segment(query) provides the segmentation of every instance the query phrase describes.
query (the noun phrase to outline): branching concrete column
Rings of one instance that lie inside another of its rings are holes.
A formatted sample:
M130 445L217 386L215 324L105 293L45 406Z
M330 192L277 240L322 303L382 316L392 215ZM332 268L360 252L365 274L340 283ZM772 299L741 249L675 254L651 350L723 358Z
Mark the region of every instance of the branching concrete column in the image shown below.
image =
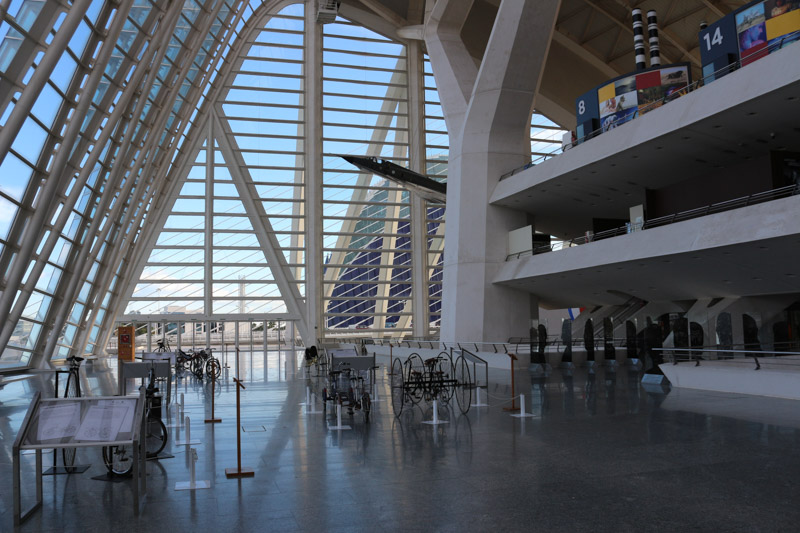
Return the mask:
M475 69L475 59L469 55L459 34L468 14L464 0L438 0L432 12L426 30L426 39L450 136L450 150L444 268L444 284L441 341L501 341L528 333L531 314L529 294L493 284L494 275L507 256L507 233L526 224L525 213L488 205L488 200L501 175L528 162L530 154L529 122L561 0L522 1L502 0L485 52L473 84L468 85Z

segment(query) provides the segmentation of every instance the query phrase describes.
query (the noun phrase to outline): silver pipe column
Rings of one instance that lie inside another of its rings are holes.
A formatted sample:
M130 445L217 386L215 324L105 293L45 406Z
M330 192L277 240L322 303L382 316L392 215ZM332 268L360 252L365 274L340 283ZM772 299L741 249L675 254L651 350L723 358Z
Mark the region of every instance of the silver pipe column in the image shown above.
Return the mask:
M647 14L648 29L650 53L650 67L660 66L661 62L660 63L659 40L658 33L657 14L655 10L649 10Z
M643 70L647 68L643 32L643 21L641 9L635 8L632 11L634 42L636 70Z

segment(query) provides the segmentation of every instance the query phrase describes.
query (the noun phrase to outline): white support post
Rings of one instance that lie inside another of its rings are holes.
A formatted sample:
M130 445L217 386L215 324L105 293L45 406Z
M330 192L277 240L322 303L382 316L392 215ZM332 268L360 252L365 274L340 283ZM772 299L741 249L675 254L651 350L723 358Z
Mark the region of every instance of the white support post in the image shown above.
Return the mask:
M513 417L518 418L524 418L536 416L526 412L526 408L525 395L520 394L520 412L517 414L512 414Z
M350 430L351 426L347 425L343 425L342 421L341 404L337 402L336 406L337 422L337 426L329 426L329 429L334 430Z
M305 404L306 408L306 415L313 414L320 414L323 412L316 409L316 394L311 394L307 396L307 403ZM308 392L308 387L307 390Z
M423 421L424 424L435 425L446 424L450 422L448 421L440 420L438 414L438 400L434 399L433 402L433 416L432 420Z
M180 429L182 425L184 413L184 393L180 393L180 400L178 404L175 409L175 421L167 425L168 429L169 427L176 428L176 443L180 438ZM176 384L177 382L177 374L176 376ZM177 393L177 387L176 389L176 395Z
M480 386L476 386L476 399L475 403L472 404L472 407L488 407L488 403L482 403L480 390L481 392L481 388Z
M186 415L185 420L185 424L186 436L184 440L180 440L176 439L174 444L179 445L185 445L187 448L187 455L189 452L189 446L192 445L201 444L201 441L197 440L192 440L190 433L190 417Z
M191 448L189 454L186 455L190 463L190 482L176 482L174 490L187 490L210 489L210 480L206 480L196 481L196 468L195 466L198 459L196 448Z

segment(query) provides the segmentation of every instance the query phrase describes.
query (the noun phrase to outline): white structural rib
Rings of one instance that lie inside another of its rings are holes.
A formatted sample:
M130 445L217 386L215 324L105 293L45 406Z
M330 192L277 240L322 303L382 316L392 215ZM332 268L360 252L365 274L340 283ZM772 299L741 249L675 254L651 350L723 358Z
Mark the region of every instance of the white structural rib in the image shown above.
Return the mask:
M41 199L27 226L18 257L14 262L7 281L8 289L0 297L0 316L7 317L0 333L0 347L6 346L53 249L61 236L59 231L51 231L40 250L33 267L28 274L26 283L22 283L25 273L28 269L50 213L55 209L59 192L72 176L72 169L66 165L71 152L72 143L63 143L53 163L53 172L48 178L40 195ZM104 73L102 68L98 66L89 76L75 111L64 136L65 141L77 139L83 121L76 118L85 115ZM98 59L103 67L110 57L116 40L114 33L119 34L127 17L127 10L118 13L110 32L111 39L104 42ZM72 194L68 195L53 228L64 228L84 184L80 181L73 189ZM39 92L29 85L23 95L33 94L35 100ZM13 131L8 124L0 132L0 136ZM62 51L50 49L50 56L60 57ZM132 2L129 0L121 9L129 8ZM60 290L64 291L62 282L59 286ZM55 38L50 47L56 46ZM6 148L0 154L8 153ZM18 297L16 288L20 288ZM109 126L107 130L114 129Z
M241 200L248 215L260 245L279 290L290 314L298 316L297 329L305 344L309 346L315 342L313 335L310 339L305 316L305 304L302 300L297 284L293 278L286 259L280 251L280 246L262 203L256 200L259 196L248 170L241 156L226 119L218 117L215 105L211 112L217 134L217 141Z

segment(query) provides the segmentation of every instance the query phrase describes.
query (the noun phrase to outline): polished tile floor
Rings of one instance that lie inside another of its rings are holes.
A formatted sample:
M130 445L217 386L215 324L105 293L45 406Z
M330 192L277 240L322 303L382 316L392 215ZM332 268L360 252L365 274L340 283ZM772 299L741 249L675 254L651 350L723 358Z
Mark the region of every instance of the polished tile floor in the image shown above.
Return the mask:
M489 407L474 408L462 417L457 408L441 411L448 424L433 426L422 424L426 409L409 409L398 419L393 416L384 361L378 377L377 398L369 424L358 414L344 419L352 430L330 430L335 417L304 412L305 387L322 385L296 371L299 354L293 352L243 353L239 369L246 388L242 393L242 463L255 469L254 479L226 480L224 469L236 466L235 390L230 379L223 379L216 393L216 408L222 424L203 424L212 396L208 385L187 377L178 383L191 421L192 438L199 438L197 479L211 481L211 490L174 491L176 482L189 480L185 446L167 445L174 458L148 462L148 493L140 516L134 516L130 484L92 480L105 471L98 449L81 450L77 461L93 465L86 473L44 477L44 506L22 525L19 531L217 531L744 531L800 531L800 403L727 394L641 388L638 374L626 368L564 371L555 368L544 378L523 372L516 384L534 418L513 418L505 410L511 392L506 372L490 372ZM11 447L33 393L52 390L50 375L41 375L0 384L0 532L12 531ZM116 391L116 364L101 360L84 368L84 388L98 396ZM29 503L33 494L32 455L23 456L27 481L23 494Z

